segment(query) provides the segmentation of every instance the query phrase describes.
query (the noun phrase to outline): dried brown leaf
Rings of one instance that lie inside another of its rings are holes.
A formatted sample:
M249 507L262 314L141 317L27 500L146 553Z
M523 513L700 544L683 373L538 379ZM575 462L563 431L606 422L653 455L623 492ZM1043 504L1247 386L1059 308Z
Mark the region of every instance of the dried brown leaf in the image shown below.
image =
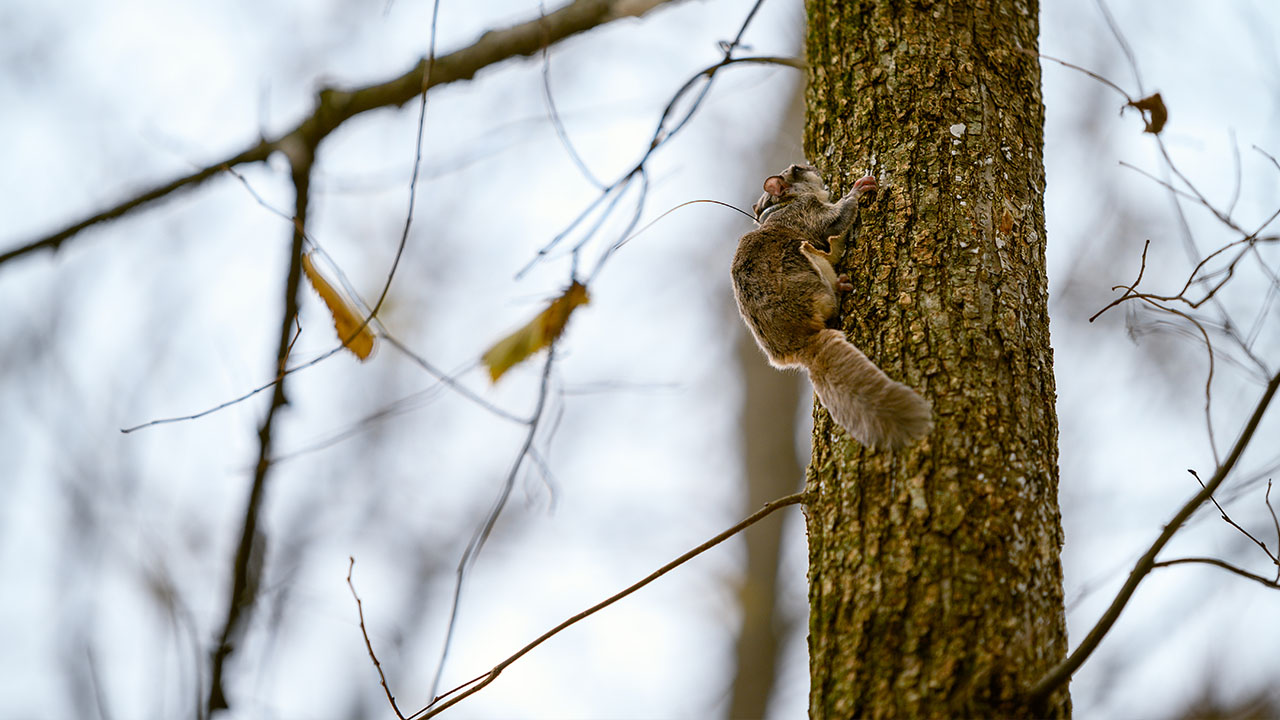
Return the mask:
M1153 134L1159 134L1168 120L1168 111L1159 92L1145 98L1129 103L1129 105L1150 114L1144 131Z

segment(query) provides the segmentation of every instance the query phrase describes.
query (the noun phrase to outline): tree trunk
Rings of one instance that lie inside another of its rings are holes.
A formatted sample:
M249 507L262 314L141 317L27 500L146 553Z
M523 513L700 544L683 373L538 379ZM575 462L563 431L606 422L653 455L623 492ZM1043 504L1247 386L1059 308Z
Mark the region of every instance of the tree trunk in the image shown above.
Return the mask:
M863 205L861 231L843 259L855 287L842 301L842 324L855 344L892 377L920 390L933 405L935 430L908 452L869 452L851 440L819 408L808 484L814 495L806 510L810 547L810 711L812 718L1068 716L1071 708L1065 687L1040 707L1026 707L1020 691L1065 655L1066 641L1059 554L1062 538L1057 500L1057 429L1046 289L1040 77L1036 51L1039 9L1034 1L978 0L938 2L809 0L807 152L837 193L870 169L880 180L879 196Z

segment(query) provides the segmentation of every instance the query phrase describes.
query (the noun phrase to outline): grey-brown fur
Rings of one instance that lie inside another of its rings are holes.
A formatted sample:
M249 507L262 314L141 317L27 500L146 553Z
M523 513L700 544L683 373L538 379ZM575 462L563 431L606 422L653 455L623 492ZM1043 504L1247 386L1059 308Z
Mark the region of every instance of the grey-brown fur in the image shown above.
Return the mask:
M761 227L741 237L731 270L736 297L742 317L772 364L778 368L803 367L808 370L817 395L837 423L862 443L874 447L901 447L925 435L931 427L929 405L911 389L890 379L839 332L826 326L838 306L837 292L848 288L848 281L836 275L833 265L843 254L844 237L856 223L859 196L875 189L874 177L862 178L842 200L832 204L816 169L794 164L764 182L765 193L753 207Z

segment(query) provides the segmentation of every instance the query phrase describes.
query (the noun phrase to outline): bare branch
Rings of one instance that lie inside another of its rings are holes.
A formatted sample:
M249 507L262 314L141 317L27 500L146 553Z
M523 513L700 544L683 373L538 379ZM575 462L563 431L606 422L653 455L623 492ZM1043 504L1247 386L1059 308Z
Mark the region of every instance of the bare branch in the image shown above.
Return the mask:
M551 14L503 29L486 32L472 45L431 61L426 56L404 74L389 81L350 89L325 88L319 92L315 109L292 129L273 139L262 139L247 149L211 163L198 171L154 187L80 221L0 253L0 264L42 250L58 251L64 243L89 227L119 218L183 189L196 186L221 172L224 168L265 161L274 151L288 151L299 144L313 148L334 129L357 115L380 108L401 106L433 87L471 79L484 68L515 57L535 55L544 47L618 19L642 16L655 8L678 0L576 0Z
M410 720L433 717L479 691L497 679L502 671L547 640L569 627L636 592L672 570L730 538L781 508L807 501L810 497L806 491L782 497L766 504L762 508L738 523L659 568L641 580L591 607L567 619L523 647L485 673L434 699L431 705L410 716ZM455 696L437 707L433 706L451 695Z
M0 253L0 264L37 251L46 250L57 251L65 241L77 235L82 231L92 226L120 218L139 208L166 197L179 190L195 187L221 172L226 167L265 161L275 149L275 143L263 140L247 150L224 160L219 161L190 174L152 188L114 206L52 233Z
M1057 688L1064 684L1092 653L1113 625L1139 585L1155 566L1155 558L1195 511L1209 499L1227 477L1252 439L1260 422L1280 386L1280 374L1276 374L1271 379L1227 457L1218 467L1208 483L1178 511L1150 547L1137 562L1123 586L1106 611L1076 649L1027 691L1028 702L1034 704L1039 703Z
M222 681L226 660L233 651L236 637L242 634L257 596L255 549L260 558L262 537L259 527L259 518L270 466L273 423L278 411L287 404L284 377L298 314L302 271L301 262L304 248L306 216L309 197L309 186L314 160L314 145L294 149L289 155L295 192L294 226L289 268L285 284L284 303L280 337L275 366L277 377L271 404L259 429L259 450L254 477L246 504L242 531L236 553L226 613L218 641L211 652L210 687L206 708L209 715L229 707Z
M1197 328L1204 340L1209 357L1209 369L1205 385L1205 422L1215 463L1220 461L1211 415L1211 391L1215 363L1214 348L1204 322L1190 313L1170 307L1164 303L1182 303L1194 312L1209 302L1217 309L1221 319L1219 330L1228 338L1251 360L1263 377L1271 374L1266 363L1256 355L1251 346L1255 335L1252 331L1248 337L1242 335L1218 294L1235 275L1239 263L1251 254L1257 259L1265 274L1273 275L1257 250L1257 244L1271 242L1277 238L1257 236L1259 231L1249 233L1229 217L1229 213L1215 208L1184 174L1175 165L1165 146L1163 139L1157 136L1156 140L1166 166L1190 191L1184 191L1149 173L1126 163L1121 164L1142 174L1169 191L1183 229L1185 242L1190 260L1195 264L1181 289L1175 295L1160 295L1138 291L1137 287L1145 272L1149 240L1145 244L1138 278L1131 286L1118 286L1112 289L1124 288L1124 293L1091 317L1091 322L1111 308L1129 300L1138 299L1159 310L1182 317ZM1201 257L1192 237L1179 199L1189 200L1207 209L1225 226L1242 236ZM1273 294L1269 290L1254 328L1260 328ZM1235 249L1234 254L1225 258L1225 266L1207 271L1209 263ZM1196 300L1186 295L1193 287L1202 287L1204 293Z

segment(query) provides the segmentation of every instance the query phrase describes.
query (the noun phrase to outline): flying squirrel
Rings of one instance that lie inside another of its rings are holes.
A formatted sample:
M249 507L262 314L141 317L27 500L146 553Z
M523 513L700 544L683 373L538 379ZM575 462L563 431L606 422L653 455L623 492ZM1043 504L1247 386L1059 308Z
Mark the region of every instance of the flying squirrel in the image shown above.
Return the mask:
M805 367L818 397L833 419L862 444L877 448L901 448L919 439L931 430L930 405L914 390L889 378L838 330L826 326L838 307L838 293L853 289L847 275L837 275L833 266L843 255L845 238L856 224L860 196L874 193L878 185L871 175L859 179L848 194L833 204L816 168L795 164L764 181L765 192L753 207L758 228L741 237L732 265L733 286L740 314L772 365L779 368Z

